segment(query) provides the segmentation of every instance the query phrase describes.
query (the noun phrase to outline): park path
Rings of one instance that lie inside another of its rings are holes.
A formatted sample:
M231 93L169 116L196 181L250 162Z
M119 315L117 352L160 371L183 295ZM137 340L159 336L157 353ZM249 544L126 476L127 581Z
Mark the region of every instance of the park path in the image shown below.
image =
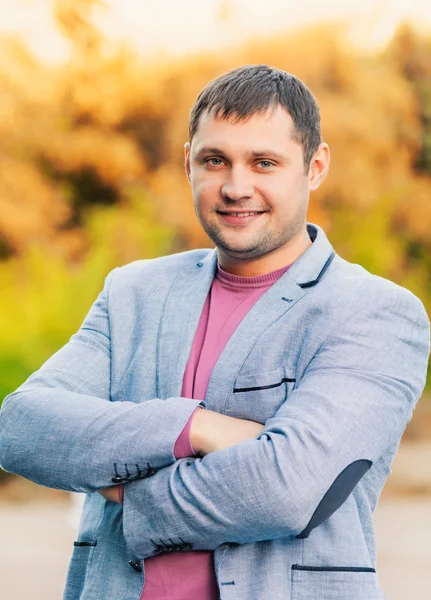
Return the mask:
M0 600L61 600L64 581L75 533L70 521L70 508L67 503L47 504L6 504L0 504ZM431 600L431 499L404 499L382 500L377 510L375 519L378 544L378 571L381 584L388 600Z

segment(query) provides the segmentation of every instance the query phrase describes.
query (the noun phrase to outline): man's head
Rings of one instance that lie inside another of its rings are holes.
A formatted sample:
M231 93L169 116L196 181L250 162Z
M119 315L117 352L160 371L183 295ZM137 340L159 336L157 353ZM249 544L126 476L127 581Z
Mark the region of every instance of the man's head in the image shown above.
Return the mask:
M192 187L195 210L204 229L217 246L221 264L236 269L235 265L247 265L254 264L255 268L246 269L247 274L278 267L298 257L310 243L306 230L306 219L309 191L317 188L325 177L329 164L329 151L327 145L321 142L319 109L312 94L301 81L286 72L264 65L253 65L233 70L210 82L199 95L192 109L190 119L190 141L185 145L186 171Z

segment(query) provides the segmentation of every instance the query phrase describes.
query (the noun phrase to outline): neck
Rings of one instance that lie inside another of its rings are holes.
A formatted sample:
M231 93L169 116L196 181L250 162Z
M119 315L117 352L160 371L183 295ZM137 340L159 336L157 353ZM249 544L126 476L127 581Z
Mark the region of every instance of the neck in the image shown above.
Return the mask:
M236 276L249 277L253 277L267 274L282 268L285 266L293 263L311 246L312 242L306 229L305 229L300 236L289 243L269 253L257 258L245 259L233 257L226 254L219 248L217 250L219 264L223 270Z

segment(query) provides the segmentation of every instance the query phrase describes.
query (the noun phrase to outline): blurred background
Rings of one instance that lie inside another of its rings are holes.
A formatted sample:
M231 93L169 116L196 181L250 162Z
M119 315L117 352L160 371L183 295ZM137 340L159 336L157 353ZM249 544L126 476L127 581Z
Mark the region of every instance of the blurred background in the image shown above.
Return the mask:
M406 287L420 297L431 315L431 5L428 0L324 0L250 2L246 0L157 0L0 0L0 400L16 388L76 331L111 269L132 260L211 245L194 216L188 183L183 173L183 145L188 136L188 112L202 86L218 75L242 64L267 63L298 75L313 91L321 108L323 134L332 151L331 172L323 187L311 197L309 220L322 226L340 255ZM388 600L428 600L431 596L431 394L426 390L408 427L376 514L380 579ZM0 596L6 600L21 600L31 593L46 600L60 599L79 512L68 494L40 487L0 471Z

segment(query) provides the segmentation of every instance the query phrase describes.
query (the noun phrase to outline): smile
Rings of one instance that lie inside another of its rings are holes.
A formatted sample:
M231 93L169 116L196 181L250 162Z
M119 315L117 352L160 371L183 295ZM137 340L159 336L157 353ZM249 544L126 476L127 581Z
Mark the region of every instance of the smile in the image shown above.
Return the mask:
M263 214L260 212L223 212L220 214L231 216L238 217L242 218L256 215Z
M224 212L218 211L223 223L228 226L239 227L244 227L258 220L267 211L254 211L240 212L234 211Z

